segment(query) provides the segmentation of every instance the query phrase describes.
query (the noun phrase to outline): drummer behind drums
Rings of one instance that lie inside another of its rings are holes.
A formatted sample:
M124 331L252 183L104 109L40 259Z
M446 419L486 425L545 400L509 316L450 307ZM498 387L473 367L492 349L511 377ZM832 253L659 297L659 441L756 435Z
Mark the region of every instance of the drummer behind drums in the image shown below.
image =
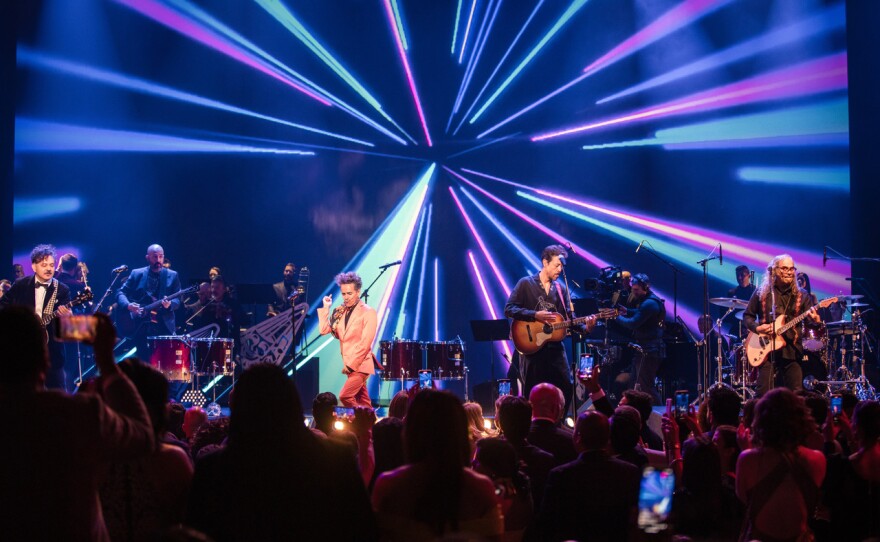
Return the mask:
M801 341L804 351L804 360L803 371L804 375L811 375L820 381L828 380L827 361L827 330L824 322L814 322L807 319L803 325ZM828 307L817 309L823 321L836 321L842 317L843 311L839 303L834 303ZM796 277L798 287L807 292L810 297L810 304L815 306L818 302L816 295L812 293L809 276L805 273L799 272Z
M812 313L807 317L815 322L822 321L811 303L812 299L807 292L798 288L795 282L796 269L791 256L784 254L775 257L768 263L762 284L758 287L750 300L743 317L743 324L752 332L768 334L774 330L774 317L785 316L783 323L807 311ZM775 340L782 341L782 346L769 354L760 366L757 391L757 395L761 396L775 385L774 371L780 373L786 387L794 391L802 388L803 373L800 365L803 355L803 349L796 326Z
M322 335L330 333L339 340L343 364L342 373L348 377L339 394L340 401L344 407L372 407L366 384L368 378L375 372L372 348L377 329L377 316L375 311L360 300L361 278L356 272L347 272L336 275L335 280L341 291L343 304L331 312L332 296L323 297L323 306L317 310L320 326L319 330Z

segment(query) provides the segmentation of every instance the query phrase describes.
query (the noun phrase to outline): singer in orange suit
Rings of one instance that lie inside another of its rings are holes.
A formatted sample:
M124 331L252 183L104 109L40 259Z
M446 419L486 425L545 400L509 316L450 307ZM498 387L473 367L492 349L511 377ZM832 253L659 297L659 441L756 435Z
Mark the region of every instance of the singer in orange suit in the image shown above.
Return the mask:
M357 406L372 407L366 384L367 380L375 371L374 365L375 359L372 348L377 329L377 316L375 310L360 300L360 292L362 285L362 278L352 271L336 275L335 281L340 288L343 304L331 312L332 296L323 297L323 307L318 309L321 335L331 333L339 340L343 364L342 373L347 375L347 380L339 394L340 401L344 407L353 407Z

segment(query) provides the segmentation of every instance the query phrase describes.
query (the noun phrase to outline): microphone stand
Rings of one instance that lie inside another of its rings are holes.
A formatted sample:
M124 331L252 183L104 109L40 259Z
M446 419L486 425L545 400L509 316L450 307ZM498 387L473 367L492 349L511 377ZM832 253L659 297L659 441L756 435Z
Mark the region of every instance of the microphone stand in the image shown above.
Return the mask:
M571 414L573 420L577 421L576 388L577 384L576 371L578 352L573 331L570 326L568 330L571 341L572 360L569 365L571 380ZM570 323L574 318L574 308L568 283L566 269L566 265L563 261L562 268L562 274L568 299L559 300L564 304L564 311Z
M673 272L673 287L674 309L674 318L677 319L677 293L678 275L683 272L670 261L664 258L657 253L650 244L650 242L646 240L643 244L643 248L648 245L647 251L665 264L670 267Z
M698 357L698 365L703 365L698 370L698 397L702 397L704 390L708 388L708 369L710 361L709 350L708 335L712 328L712 322L709 312L708 266L708 262L719 258L714 254L718 245L716 245L706 258L699 260L697 263L701 265L703 270L703 313L700 317L698 324L699 329L703 336L702 352Z
M364 300L365 303L368 303L369 290L373 287L378 280L391 266L387 266L385 267L381 267L381 271L368 286L362 293L360 297Z
M98 312L109 295L115 288L116 283L123 273L113 273L114 275L113 279L105 292L99 301L92 310L91 314Z

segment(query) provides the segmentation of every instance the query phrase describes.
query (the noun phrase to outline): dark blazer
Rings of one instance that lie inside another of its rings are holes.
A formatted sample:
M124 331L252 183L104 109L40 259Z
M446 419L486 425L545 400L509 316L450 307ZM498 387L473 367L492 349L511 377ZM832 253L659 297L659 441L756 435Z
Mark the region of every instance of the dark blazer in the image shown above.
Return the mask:
M614 541L627 540L631 526L634 522L637 509L641 476L639 469L630 464L610 457L604 451L591 451L583 453L574 461L553 469L550 473L545 490L545 496L538 522L540 535L547 541L567 540Z
M33 275L17 280L0 300L0 306L16 305L29 307L33 309L35 305L35 279ZM50 338L48 345L51 367L53 369L64 368L64 351L62 343L54 340L55 332L55 322L54 320L47 326L47 332ZM56 300L55 307L68 303L70 299L70 289L61 282L54 281L58 286L58 294ZM54 287L50 285L46 292L44 306L53 295Z
M132 271L127 280L117 294L117 301L120 310L127 311L130 304L135 302L144 305L151 303L147 291L149 267L142 267ZM159 285L156 294L157 299L179 292L181 288L178 272L165 268L159 272ZM175 312L180 306L181 298L172 299L170 308L159 312L163 322L170 335L175 333Z
M576 459L577 455L574 445L572 432L557 426L551 421L546 419L533 419L531 425L527 438L529 443L553 455L557 466L567 463Z

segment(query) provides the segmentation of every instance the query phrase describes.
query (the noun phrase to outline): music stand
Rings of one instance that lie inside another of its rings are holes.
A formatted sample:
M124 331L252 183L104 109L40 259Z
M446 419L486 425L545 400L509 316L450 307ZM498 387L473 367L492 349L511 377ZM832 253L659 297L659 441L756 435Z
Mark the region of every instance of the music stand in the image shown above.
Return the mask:
M497 320L471 320L470 323L472 333L476 342L492 342L509 340L510 336L510 326L507 319L501 319ZM494 356L494 348L490 348L491 358L491 382L496 383Z

